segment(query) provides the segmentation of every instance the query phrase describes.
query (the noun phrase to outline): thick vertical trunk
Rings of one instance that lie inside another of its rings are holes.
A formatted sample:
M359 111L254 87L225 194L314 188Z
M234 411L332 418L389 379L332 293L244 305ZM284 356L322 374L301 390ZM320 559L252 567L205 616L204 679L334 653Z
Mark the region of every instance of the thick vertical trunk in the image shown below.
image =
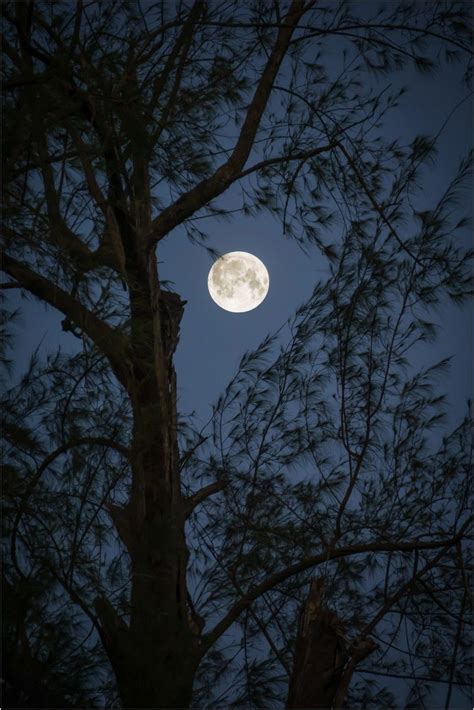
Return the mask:
M322 579L312 580L307 599L301 612L296 645L293 670L290 680L287 704L287 708L308 708L326 710L337 710L343 706L351 678L357 664L373 651L377 645L369 639L349 644L344 636L344 626L334 613L327 608L324 601L324 584Z
M200 659L199 648L197 641L185 626L171 623L167 617L171 616L155 598L157 607L154 614L152 609L142 610L141 618L149 623L144 626L138 626L135 615L132 610L133 627L119 621L112 608L104 599L97 603L97 607L103 630L103 642L113 667L123 708L188 708L191 702L194 675Z
M171 648L169 644L157 644L155 639L142 639L140 645L133 642L130 646L130 654L127 660L127 670L116 678L124 708L189 708L192 697L193 680L196 668L196 659L186 646Z
M180 489L177 435L176 386L172 358L177 343L179 326L184 305L177 295L160 291L154 254L140 252L133 236L125 240L126 269L131 308L130 359L132 373L128 388L133 411L132 460L132 489L127 506L109 508L117 530L129 553L132 579L129 619L124 623L105 599L98 600L96 605L103 631L103 641L113 667L124 707L143 708L187 708L191 701L193 679L200 657L198 639L190 627L187 603L186 574L188 555L184 531L186 512ZM121 227L122 238L126 235L126 225Z
M187 552L178 508L174 515L173 510L147 518L142 523L141 530L131 531L132 546L131 559L132 582L130 622L116 645L120 653L115 665L115 671L124 707L171 708L186 708L190 705L193 679L199 657L199 647L197 638L190 630L186 604L185 579Z
M191 630L186 605L186 598L181 591L187 556L187 552L174 520L158 516L146 522L138 534L132 530L128 533L133 543L131 555L132 585L130 612L128 623L121 621L109 603L103 599L96 604L104 631L103 640L115 673L123 707L128 708L186 708L190 706L194 674L200 659L200 647L198 638Z
M287 708L331 708L342 676L346 655L346 646L343 636L343 630L335 615L323 606L323 586L321 580L312 580L308 597L301 612L295 651L293 672L290 681Z

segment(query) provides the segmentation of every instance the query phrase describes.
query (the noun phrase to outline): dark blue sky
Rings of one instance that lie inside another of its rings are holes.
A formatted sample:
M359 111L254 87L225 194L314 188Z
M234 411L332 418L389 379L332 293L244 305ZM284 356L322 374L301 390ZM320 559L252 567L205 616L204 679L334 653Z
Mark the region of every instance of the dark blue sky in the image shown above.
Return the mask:
M234 373L243 354L258 345L265 335L278 329L311 294L315 281L325 276L328 267L315 247L307 255L282 234L282 225L270 216L238 217L232 222L203 220L202 226L209 235L209 245L222 253L238 250L252 252L264 262L270 274L270 290L264 303L252 312L236 314L223 311L212 301L207 290L207 276L213 261L206 251L188 242L184 229L177 228L159 246L160 277L174 282L173 288L187 301L175 363L178 377L179 407L182 413L196 412L202 424L210 417L211 407ZM386 138L402 138L407 144L418 134L436 133L454 108L468 93L458 66L453 65L434 75L419 75L410 68L380 80L408 86L399 107L386 118L383 133ZM445 303L436 313L434 319L440 326L439 341L416 349L413 367L426 366L449 355L453 356L451 371L439 386L448 394L450 425L455 426L464 414L466 400L472 393L473 334L472 311ZM17 330L15 375L20 375L33 351L41 341L42 354L60 347L66 350L77 350L81 342L61 330L62 316L29 297L24 300L16 290L6 296L13 306L20 305L23 317ZM424 171L424 194L417 197L420 208L429 208L442 193L472 141L472 99L467 99L452 115L439 140L439 155L435 165ZM472 194L465 193L465 206L460 206L460 214L472 207ZM223 203L231 204L232 191ZM334 241L338 240L338 227L334 228ZM472 236L466 231L465 241L472 240Z
M310 295L315 281L327 274L324 259L315 247L306 255L296 243L283 236L281 224L269 215L254 217L239 216L232 222L204 219L200 225L209 235L209 245L223 253L240 249L255 254L266 264L270 277L270 290L264 303L253 311L237 314L224 311L213 302L207 291L207 276L213 260L204 249L188 242L183 228L176 229L159 245L160 277L174 282L173 288L188 302L182 324L180 341L175 360L178 377L180 410L185 414L195 410L203 423L209 417L210 408L234 373L244 352L255 347L266 334L279 328ZM462 83L459 66L452 65L437 74L421 75L410 68L386 78L386 83L405 85L407 89L398 108L386 117L383 130L384 136L409 142L416 134L436 133L453 109L469 92ZM428 364L447 355L454 355L450 374L442 384L448 394L452 425L462 416L466 400L472 391L473 331L470 309L447 304L438 310L434 319L441 325L439 342L418 349L414 366ZM472 99L468 98L452 115L439 140L439 154L435 165L424 171L424 194L417 197L420 207L429 207L442 193L472 141ZM76 349L80 344L76 338L60 330L61 317L30 298L21 302L23 319L16 343L16 372L20 373L34 348L42 341L42 350L57 348ZM466 193L461 212L472 207L472 194ZM14 291L10 297L13 304L20 302L20 296ZM234 198L231 191L223 203L228 206ZM334 241L338 240L338 227L334 228ZM472 236L466 231L466 242Z
M209 411L208 407L219 395L237 367L241 357L246 350L255 347L266 334L277 329L311 293L315 281L327 273L323 257L314 247L308 256L294 243L283 236L281 225L269 215L256 218L239 217L234 223L203 221L203 228L209 232L209 245L222 252L241 250L253 253L265 263L270 275L270 290L264 303L253 311L241 314L228 313L214 304L207 291L207 275L213 260L204 250L188 242L183 230L177 229L159 246L160 276L174 281L176 290L188 301L183 321L181 339L176 358L181 409L186 413L194 409L205 418ZM409 88L397 110L387 119L383 134L409 142L417 133L436 133L454 106L469 92L461 83L459 68L455 67L438 75L421 76L409 69L400 74L399 80ZM433 318L441 325L439 342L419 349L417 356L420 366L449 355L454 355L450 376L443 384L447 388L453 419L457 419L472 388L472 319L468 308L461 309L453 304L446 304ZM426 170L424 182L425 194L417 197L426 208L441 195L471 143L472 100L468 99L454 113L440 138L438 159L435 166ZM465 193L466 208L470 209L471 195ZM336 226L334 240L338 238Z

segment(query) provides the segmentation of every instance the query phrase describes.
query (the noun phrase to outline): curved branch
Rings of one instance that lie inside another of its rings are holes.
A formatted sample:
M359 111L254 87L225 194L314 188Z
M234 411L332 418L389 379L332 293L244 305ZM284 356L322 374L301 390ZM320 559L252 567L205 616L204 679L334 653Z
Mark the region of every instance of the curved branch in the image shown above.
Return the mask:
M22 498L13 524L10 548L11 556L16 569L21 573L17 560L16 549L16 541L18 529L23 514L24 514L28 500L43 474L52 462L61 455L71 449L82 445L93 444L112 448L129 460L130 452L128 448L106 437L82 437L70 441L54 450L45 458L28 485L25 493Z
M188 518L192 513L195 507L202 502L215 493L219 492L225 488L227 483L223 481L218 481L205 486L190 496L185 499L186 518Z
M235 178L235 181L257 171L273 165L277 165L283 163L297 160L301 161L305 161L322 153L327 152L335 148L339 145L339 141L334 141L329 144L308 150L281 156L277 156L263 160L247 168L238 174Z
M457 47L468 54L474 54L474 51L466 44L464 44L453 37L436 32L425 27L416 27L415 25L403 24L373 23L369 22L361 24L355 24L339 25L335 27L316 27L312 25L301 25L300 30L309 30L308 34L303 34L291 40L291 44L303 42L314 37L321 37L329 35L341 35L350 30L380 30L406 32L412 32L420 35L434 38ZM209 21L205 20L198 23L204 26L209 27L244 29L281 28L290 26L284 22L277 22L255 23L256 22ZM355 35L358 39L367 39L361 35Z
M128 380L128 374L123 356L126 350L126 342L122 335L101 320L69 294L47 279L35 272L27 265L6 254L3 254L1 268L20 285L34 295L60 311L83 330L106 356L109 360L118 380L125 385Z
M224 192L238 177L249 156L276 77L290 43L291 37L297 26L300 19L307 9L299 0L293 0L285 20L285 25L280 28L272 51L267 62L247 111L238 139L228 160L216 170L213 175L205 179L166 208L161 213L153 222L149 237L150 246L163 238L174 228L210 201Z
M254 601L264 593L293 576L325 562L343 557L348 557L369 552L407 552L445 548L454 546L464 537L466 530L472 519L468 519L464 524L457 535L449 539L428 541L414 540L407 542L375 542L330 549L320 554L308 557L268 577L251 589L238 601L212 630L203 636L203 646L207 648L211 646Z

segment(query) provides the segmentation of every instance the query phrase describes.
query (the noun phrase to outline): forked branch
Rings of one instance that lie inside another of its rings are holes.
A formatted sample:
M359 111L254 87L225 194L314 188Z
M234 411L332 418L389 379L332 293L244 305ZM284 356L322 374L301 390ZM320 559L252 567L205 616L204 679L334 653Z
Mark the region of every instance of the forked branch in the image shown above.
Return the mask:
M154 220L149 238L152 245L164 237L174 228L210 201L224 192L238 177L249 156L275 81L276 77L289 45L292 36L302 16L312 3L305 6L298 0L292 0L284 25L279 30L276 40L247 111L238 139L228 160L216 170L212 176L202 181L161 212L159 216Z

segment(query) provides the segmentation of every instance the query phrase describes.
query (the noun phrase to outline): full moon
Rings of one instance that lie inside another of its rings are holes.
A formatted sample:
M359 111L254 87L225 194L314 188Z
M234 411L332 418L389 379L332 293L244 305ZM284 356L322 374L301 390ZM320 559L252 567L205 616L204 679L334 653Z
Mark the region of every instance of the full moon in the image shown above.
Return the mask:
M217 259L211 268L208 277L208 289L213 300L222 308L228 311L236 313L247 312L257 307L266 297L269 287L269 276L265 265L255 256L246 252L236 251L228 253Z

